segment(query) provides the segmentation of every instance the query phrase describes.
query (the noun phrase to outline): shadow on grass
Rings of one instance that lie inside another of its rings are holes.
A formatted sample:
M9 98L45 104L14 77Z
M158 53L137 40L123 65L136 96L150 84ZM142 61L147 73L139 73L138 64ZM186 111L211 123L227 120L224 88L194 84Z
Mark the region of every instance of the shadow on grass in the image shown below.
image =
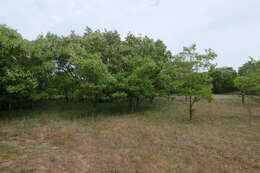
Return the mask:
M160 111L168 106L170 102L164 99L157 99L154 104L151 104L147 101L142 102L139 106L135 107L134 112L130 108L127 102L107 103L100 103L95 107L94 107L87 103L75 102L65 103L65 100L52 100L47 103L43 103L36 106L31 109L21 109L10 111L4 111L0 112L0 121L8 120L31 119L40 119L44 117L53 120L74 120L86 118L108 117L109 116L121 116L128 115L133 113L141 113L147 111L147 110Z

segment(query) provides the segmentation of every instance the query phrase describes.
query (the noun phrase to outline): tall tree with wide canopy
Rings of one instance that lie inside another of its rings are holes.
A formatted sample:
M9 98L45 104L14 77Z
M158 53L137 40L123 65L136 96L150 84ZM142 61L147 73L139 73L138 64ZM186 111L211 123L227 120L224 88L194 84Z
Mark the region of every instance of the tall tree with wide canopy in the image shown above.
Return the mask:
M0 109L8 107L11 109L13 105L17 103L17 100L21 99L30 98L31 92L27 91L35 88L36 84L27 64L30 60L30 57L27 51L26 47L27 43L18 32L4 25L0 25L0 105Z

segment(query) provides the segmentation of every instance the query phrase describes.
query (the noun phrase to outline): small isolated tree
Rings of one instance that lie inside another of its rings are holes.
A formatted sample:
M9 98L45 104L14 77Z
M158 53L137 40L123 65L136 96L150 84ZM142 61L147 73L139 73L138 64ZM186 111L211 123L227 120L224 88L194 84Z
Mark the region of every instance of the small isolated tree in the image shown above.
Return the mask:
M182 52L175 56L175 65L177 70L175 78L177 82L178 87L177 88L177 92L179 95L183 95L189 98L189 103L188 101L189 108L189 112L190 120L192 120L194 113L194 104L202 99L206 99L210 101L212 98L212 88L211 79L206 71L212 66L211 62L217 55L210 49L205 50L205 54L201 54L196 52L196 45L193 45L189 47L184 47Z
M246 95L260 95L260 73L258 72L253 72L244 76L240 76L235 79L235 86L239 89L241 96L242 100L242 104L246 103L245 102L245 99Z
M239 89L242 100L242 104L244 104L246 95L260 95L260 61L257 61L250 57L250 60L246 63L242 65L239 69L239 75L241 75L237 77L234 82L237 89Z

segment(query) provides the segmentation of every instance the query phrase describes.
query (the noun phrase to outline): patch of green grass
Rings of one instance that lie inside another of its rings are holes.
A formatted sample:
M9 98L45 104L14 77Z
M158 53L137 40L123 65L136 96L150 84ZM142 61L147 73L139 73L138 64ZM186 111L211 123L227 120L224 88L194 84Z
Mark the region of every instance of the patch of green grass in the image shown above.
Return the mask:
M20 173L33 173L34 171L34 169L32 168L24 168L20 170Z
M5 129L0 129L0 138L3 138L7 136L8 135L8 131L4 130Z
M7 161L16 156L22 153L21 150L18 149L18 148L10 146L11 145L4 144L0 144L0 163L3 162Z

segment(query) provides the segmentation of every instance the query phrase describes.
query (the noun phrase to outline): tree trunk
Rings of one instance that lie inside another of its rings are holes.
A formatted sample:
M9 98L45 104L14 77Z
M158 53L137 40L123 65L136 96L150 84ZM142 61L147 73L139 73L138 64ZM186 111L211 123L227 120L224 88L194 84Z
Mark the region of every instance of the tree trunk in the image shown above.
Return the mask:
M34 102L32 101L30 101L30 108L33 109L33 106Z
M136 102L137 108L140 104L140 98L136 98Z
M66 99L66 103L69 103L69 98L66 94L65 99Z
M193 116L193 107L192 100L192 96L189 96L189 110L190 120L192 120Z
M131 112L134 112L134 107L133 98L131 96L129 99L129 106L131 110Z
M153 104L154 102L154 97L152 97L154 96L150 97L150 104Z
M8 110L11 111L12 109L12 104L10 102L8 105Z
M246 103L245 102L245 96L246 95L242 94L242 104Z

